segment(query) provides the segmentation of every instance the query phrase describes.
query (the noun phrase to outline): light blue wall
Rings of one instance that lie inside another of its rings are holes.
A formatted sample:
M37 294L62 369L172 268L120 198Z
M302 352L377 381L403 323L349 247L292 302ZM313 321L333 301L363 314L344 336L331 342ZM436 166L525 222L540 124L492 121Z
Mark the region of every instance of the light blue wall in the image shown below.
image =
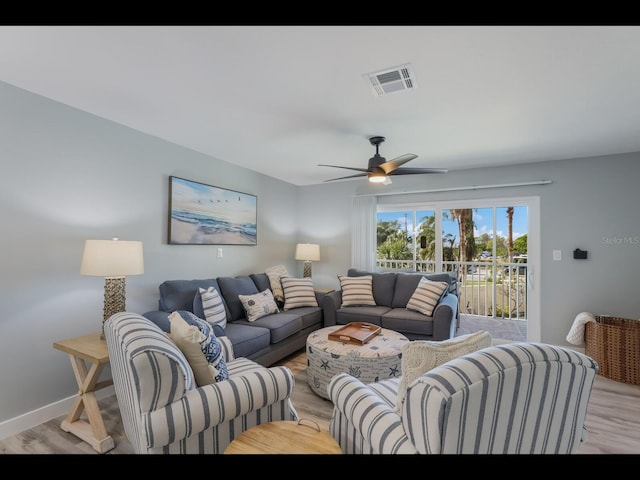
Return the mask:
M0 423L70 396L77 390L68 357L51 347L54 341L99 331L102 319L104 279L79 275L84 240L118 237L124 240L141 240L144 246L145 274L126 278L127 309L141 313L157 308L158 286L165 279L205 278L258 272L269 266L284 263L290 272L302 274L302 265L293 259L297 241L298 189L293 185L220 161L60 104L0 82L0 202L3 225L0 243ZM167 245L168 179L171 175L258 195L258 246L223 246L223 258L216 258L216 246Z
M195 152L68 107L0 82L0 201L3 223L0 243L0 434L4 423L70 397L77 391L67 356L52 348L53 341L98 331L102 317L103 279L79 275L84 239L117 237L144 242L145 274L127 278L127 309L141 313L157 307L157 287L165 279L198 278L252 273L283 262L292 273L302 275L302 264L292 259L297 241L321 244L321 260L313 264L314 283L321 287L337 287L337 274L350 268L350 211L353 195L370 192L367 182L338 182L300 188ZM640 264L640 245L611 245L602 238L639 237L640 231L636 182L640 175L640 154L614 156L465 171L433 176L397 177L389 188L398 191L550 179L551 185L508 189L401 196L397 199L418 201L509 196L540 196L542 231L541 251L542 341L561 344L576 314L582 310L634 318L640 317L640 298L634 293ZM258 196L258 247L223 246L224 258L216 258L216 246L169 246L166 241L169 174ZM576 246L589 251L588 261L572 261L569 254ZM563 262L552 262L551 250L562 249Z

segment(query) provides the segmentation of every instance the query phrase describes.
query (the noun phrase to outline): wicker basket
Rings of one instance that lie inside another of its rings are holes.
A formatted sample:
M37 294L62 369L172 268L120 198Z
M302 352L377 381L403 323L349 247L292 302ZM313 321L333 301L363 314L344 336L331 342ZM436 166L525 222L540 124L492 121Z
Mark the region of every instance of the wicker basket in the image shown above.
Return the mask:
M636 320L609 316L596 316L596 321L585 323L585 354L597 361L599 365L599 374L605 377L622 382L640 385L640 321Z

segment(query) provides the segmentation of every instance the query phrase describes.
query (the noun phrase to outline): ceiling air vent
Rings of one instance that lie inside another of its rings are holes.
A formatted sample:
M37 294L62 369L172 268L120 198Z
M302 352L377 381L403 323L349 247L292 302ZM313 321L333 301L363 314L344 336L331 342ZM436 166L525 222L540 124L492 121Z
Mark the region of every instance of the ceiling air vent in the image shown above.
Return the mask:
M410 90L417 88L415 73L411 64L405 64L400 66L387 69L363 75L364 78L371 87L374 96L378 96Z

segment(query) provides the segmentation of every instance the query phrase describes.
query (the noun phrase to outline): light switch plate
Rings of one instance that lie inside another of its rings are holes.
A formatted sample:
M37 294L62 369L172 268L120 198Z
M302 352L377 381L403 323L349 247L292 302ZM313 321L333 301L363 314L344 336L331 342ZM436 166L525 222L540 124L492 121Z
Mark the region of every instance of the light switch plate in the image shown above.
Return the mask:
M222 248L218 248L217 251L217 258L222 258L223 256L223 250Z
M553 260L556 261L561 261L562 256L561 255L561 250L553 250Z

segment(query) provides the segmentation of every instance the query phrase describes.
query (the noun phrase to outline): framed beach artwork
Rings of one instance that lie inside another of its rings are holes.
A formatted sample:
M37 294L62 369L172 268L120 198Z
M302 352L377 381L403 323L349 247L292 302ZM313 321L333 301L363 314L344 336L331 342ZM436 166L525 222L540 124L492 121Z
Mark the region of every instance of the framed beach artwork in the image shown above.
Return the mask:
M221 188L176 177L169 176L169 207L168 244L199 245L257 245L257 196Z

